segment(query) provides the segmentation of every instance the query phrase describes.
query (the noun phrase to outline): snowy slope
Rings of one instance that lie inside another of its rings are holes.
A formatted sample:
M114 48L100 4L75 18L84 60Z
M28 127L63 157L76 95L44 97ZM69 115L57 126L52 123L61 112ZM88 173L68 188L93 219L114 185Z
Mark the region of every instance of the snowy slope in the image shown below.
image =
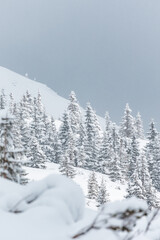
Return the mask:
M107 191L109 192L109 199L111 202L124 199L124 197L126 194L126 185L124 185L119 182L115 182L115 183L110 180L108 176L100 173L96 173L96 177L99 185L103 176L104 181L105 179ZM59 167L59 165L54 163L46 163L47 168L46 169L30 168L27 167L25 168L27 173L28 173L28 178L32 181L37 181L42 179L46 177L51 174L60 174L58 169ZM92 209L97 209L96 206L96 202L93 200L89 200L87 197L87 184L89 176L91 172L91 171L80 168L75 168L76 172L76 175L74 179L73 180L81 187L86 198L86 206Z
M48 114L53 115L55 119L56 119L60 118L62 114L67 107L68 104L68 100L60 96L55 92L51 89L45 85L36 81L31 80L25 77L5 68L1 67L0 68L0 89L4 89L7 95L9 95L12 91L14 97L17 102L27 90L34 96L37 96L38 91L41 93L42 97L42 102L44 105ZM103 126L104 122L104 118L98 117L99 120L101 125Z

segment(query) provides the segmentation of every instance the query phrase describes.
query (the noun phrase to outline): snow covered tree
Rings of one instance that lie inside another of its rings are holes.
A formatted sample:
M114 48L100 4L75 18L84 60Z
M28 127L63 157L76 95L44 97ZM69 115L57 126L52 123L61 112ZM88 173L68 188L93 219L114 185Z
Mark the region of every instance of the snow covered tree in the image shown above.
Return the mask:
M140 113L138 111L135 121L135 134L136 138L144 139L144 133L143 124Z
M30 119L31 120L30 118L32 117L33 107L33 100L29 92L27 91L23 96L21 101L20 102L21 110L22 118L26 121L24 122L29 123Z
M62 158L60 163L59 170L62 174L63 175L64 175L70 178L74 178L76 174L76 172L73 166L69 157L69 154L66 152Z
M120 163L121 174L122 180L121 178L122 182L124 180L128 180L128 172L129 166L130 152L128 150L128 146L126 140L124 138L120 138L120 142L118 155Z
M54 162L58 160L59 159L55 160L56 151L59 150L56 148L60 146L56 146L60 143L56 142L59 141L56 130L55 123L53 117L52 117L46 126L45 135L43 138L44 139L43 142L43 146L42 148L45 154L48 161Z
M98 151L99 151L98 147L99 137L97 134L98 130L97 132L98 127L95 121L95 114L90 104L87 104L85 119L85 133L86 133L84 146L85 148L85 152L87 157L85 167L91 170L95 170L97 168L98 162Z
M128 177L131 179L135 170L138 171L137 168L138 159L140 154L139 151L138 143L135 137L136 136L133 136L131 144L130 158L128 173Z
M64 112L62 119L62 123L59 131L59 138L61 141L62 146L62 150L65 152L68 148L69 143L70 139L71 131L69 120L69 117L67 112Z
M14 100L13 95L14 94L10 93L9 98L9 110L10 114L13 114L14 106Z
M67 151L69 156L70 162L71 162L73 166L77 167L78 165L78 150L76 146L76 142L73 134L71 131L70 138L70 139L68 143L68 147Z
M4 116L2 116L0 124L0 176L9 180L23 184L27 183L26 173L25 172L22 167L23 153L24 152L20 149L16 149L14 146L13 132L13 126L14 122L13 118L6 113L4 113Z
M145 193L144 192L145 190L143 188L142 183L138 176L138 174L136 170L137 169L135 169L132 175L130 180L129 181L128 185L127 192L128 193L126 197L129 198L134 196L138 198L142 199L146 198L144 196Z
M97 170L102 173L107 174L109 174L109 169L110 169L113 156L113 150L111 141L111 137L108 133L108 132L105 131L103 135L102 143L100 148L98 162L98 166Z
M118 153L119 149L120 141L120 139L117 128L115 124L114 123L111 131L111 140L112 148L114 153Z
M145 199L150 207L157 207L157 202L158 204L156 197L157 199L156 195L156 191L152 183L152 178L151 180L150 174L148 168L148 163L146 158L146 154L145 151L142 151L140 159L141 161L141 173L139 175L140 180L141 180L144 191L145 197Z
M0 108L1 110L5 109L6 105L6 97L4 89L1 89L0 100Z
M154 141L155 138L158 134L158 132L155 126L154 120L152 119L149 125L149 133L148 131L147 136L148 140L153 141Z
M125 110L124 113L124 117L122 118L122 122L120 128L120 132L122 137L132 138L135 133L134 123L134 119L132 115L131 116L132 111L129 106L129 104L126 104Z
M153 120L152 120L149 126L149 132L147 134L148 144L147 142L146 149L146 156L148 161L149 171L152 179L153 181L154 176L153 171L154 166L155 168L156 161L156 157L157 151L156 147L157 143L156 145L158 134L156 127L155 129L155 124Z
M87 157L85 151L83 144L82 146L79 146L78 149L77 157L78 161L78 167L80 167L84 168L85 166L85 162Z
M97 197L98 207L106 203L107 202L109 202L109 193L108 193L106 188L106 184L103 178L102 177L101 183L98 189L98 193Z
M80 125L82 121L82 118L79 104L78 103L76 96L74 92L75 91L71 91L71 93L69 97L69 102L70 100L68 107L68 111L70 123L71 128L74 134L79 134L80 132Z
M106 112L105 117L105 131L109 134L111 133L112 125L112 121L111 123L110 117L108 112Z
M98 189L98 185L96 177L95 172L91 172L90 176L89 174L88 185L88 198L91 199L95 199L95 200L97 199Z
M58 134L55 138L54 149L54 157L53 162L58 163L60 163L62 161L62 157L63 153L62 152L62 148L60 140L58 138Z
M35 168L43 168L41 169L45 168L46 157L45 156L42 150L40 145L39 145L38 141L35 136L32 136L30 141L29 143L29 147L30 151L26 152L26 154L28 161L27 166Z
M113 182L122 180L121 169L119 158L120 157L116 154L118 153L113 153L113 154L109 170L109 176L110 178Z
M152 156L152 170L151 175L153 184L155 188L159 191L160 191L160 139L158 135L157 137L155 137L153 149Z

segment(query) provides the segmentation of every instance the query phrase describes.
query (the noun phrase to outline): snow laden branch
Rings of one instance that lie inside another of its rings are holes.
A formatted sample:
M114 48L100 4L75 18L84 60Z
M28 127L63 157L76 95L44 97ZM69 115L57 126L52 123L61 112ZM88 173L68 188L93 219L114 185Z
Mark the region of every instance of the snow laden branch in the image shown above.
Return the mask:
M109 203L103 206L92 223L78 232L72 236L72 239L76 239L84 235L85 235L92 230L99 230L104 229L111 230L113 233L120 234L123 232L125 235L125 240L128 240L133 238L129 234L134 232L134 230L139 222L139 221L148 216L149 212L148 206L147 205L144 201L136 199L137 198L130 198L132 199L125 200L121 202ZM158 212L156 210L156 212L148 223L145 231L148 231L149 228L151 223L154 219ZM120 237L119 235L119 239L123 239ZM140 232L139 229L138 232Z

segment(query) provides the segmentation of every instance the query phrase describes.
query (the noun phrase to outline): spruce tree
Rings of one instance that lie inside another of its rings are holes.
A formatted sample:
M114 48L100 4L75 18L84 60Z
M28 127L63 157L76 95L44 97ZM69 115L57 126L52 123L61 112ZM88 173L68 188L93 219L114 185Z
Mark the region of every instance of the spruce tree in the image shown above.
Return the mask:
M62 161L62 157L63 153L62 152L62 148L60 140L59 141L58 136L55 137L54 150L54 158L53 162L57 163L58 164Z
M71 130L69 120L68 113L66 112L65 111L62 118L62 122L59 132L59 138L61 142L62 146L62 150L65 152L68 148L71 134Z
M156 127L155 129L155 124L153 120L152 120L149 126L149 132L147 134L148 143L146 145L146 155L148 163L149 170L150 174L152 180L154 181L154 175L153 171L155 167L156 164L158 151L156 150L159 150L155 148L159 147L157 145L158 138L157 140L158 136L158 133Z
M4 113L4 117L1 118L0 127L0 176L4 178L18 183L23 184L27 183L26 173L25 172L22 167L23 153L24 152L20 149L16 149L14 145L13 132L13 126L14 122L13 118L6 113Z
M76 172L73 166L69 157L69 154L66 152L62 158L60 163L59 170L62 174L63 175L64 175L70 178L74 178L76 174Z
M143 124L140 113L138 111L135 121L135 134L136 138L143 139L144 139L144 133Z
M30 152L29 150L26 154L28 161L27 166L35 168L42 168L42 169L46 167L45 165L46 159L46 158L42 150L40 145L39 145L38 141L35 136L32 136L30 142L29 141L29 146Z
M109 176L110 178L113 182L122 180L121 169L119 158L120 157L116 154L118 153L113 153L112 159L111 162L109 169Z
M132 138L135 133L134 120L133 116L131 115L132 111L129 106L129 104L126 104L126 105L123 118L122 117L122 122L120 128L120 133L122 137Z
M110 119L109 113L107 112L106 111L105 118L105 132L106 130L107 134L110 134L112 129L112 123Z
M10 93L9 98L9 110L10 114L13 114L14 106L14 100L13 95L14 94Z
M0 100L0 109L3 110L5 109L6 105L6 99L5 90L3 89L1 89Z
M128 146L126 140L124 138L120 138L119 153L118 153L119 155L118 156L119 158L121 171L122 181L124 180L128 180L128 172L129 166L130 152L128 150Z
M152 180L154 187L158 190L156 191L160 191L160 140L158 135L157 137L155 137L154 145L152 155L153 162L152 165L152 173L151 171Z
M88 169L93 170L94 170L97 168L98 162L98 144L99 140L98 131L98 126L96 125L95 118L95 114L90 104L87 104L85 119L85 131L86 135L84 144L86 156L87 156L86 161L85 167ZM98 139L98 143L97 141Z
M109 193L108 193L106 188L106 184L103 178L102 177L101 183L98 189L97 201L98 205L97 205L98 207L106 203L107 202L109 202Z
M138 143L135 137L136 136L133 136L131 144L130 157L129 162L128 177L131 179L135 170L138 171L137 168L138 159L140 154L139 152L139 148Z
M98 185L96 177L95 172L91 172L89 176L88 183L88 195L87 195L89 199L95 199L95 200L97 199L98 189Z
M156 191L154 187L153 188L152 180L150 176L150 174L148 168L148 163L146 158L146 154L145 151L142 151L140 161L141 159L141 170L140 179L142 183L143 189L144 189L145 199L150 207L157 207L157 202L158 204L156 197Z
M134 196L141 199L145 199L144 192L144 191L141 180L139 179L138 174L136 170L137 169L135 169L130 179L128 184L127 193L128 193L126 197L129 198Z
M105 174L109 174L109 170L111 166L113 157L113 150L111 141L111 137L108 133L108 132L105 131L103 135L103 137L100 150L99 153L98 163L98 167L97 170L102 173Z
M68 107L68 111L70 123L71 128L73 133L75 134L79 134L80 132L80 125L82 121L82 118L79 104L78 103L75 93L72 90L71 93L69 97L69 102L70 100Z

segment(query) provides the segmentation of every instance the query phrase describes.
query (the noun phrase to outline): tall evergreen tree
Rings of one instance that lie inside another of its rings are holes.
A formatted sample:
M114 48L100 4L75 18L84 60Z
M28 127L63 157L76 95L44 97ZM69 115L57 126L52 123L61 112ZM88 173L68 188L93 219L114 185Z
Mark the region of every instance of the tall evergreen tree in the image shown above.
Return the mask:
M68 148L69 143L71 135L71 130L69 120L68 114L66 111L63 115L62 119L62 123L59 131L59 138L61 142L62 146L62 150L65 152Z
M68 153L66 152L62 158L61 162L60 163L59 170L62 174L63 175L64 175L70 178L74 178L76 174L76 172L72 164Z
M89 174L88 185L88 198L91 199L95 199L95 200L97 199L98 189L98 185L96 177L95 172L91 172L90 176Z
M42 168L42 169L46 167L45 165L46 159L46 158L43 151L42 151L41 147L38 142L38 141L35 136L32 136L30 141L29 144L29 149L31 150L26 153L28 160L27 166L35 168Z
M160 191L160 140L158 135L157 137L155 137L153 149L152 156L152 170L151 175L153 184L155 188L159 191Z
M109 113L107 112L106 111L105 118L105 130L107 133L108 134L112 133L111 132L112 127L112 123L110 119Z
M155 167L156 159L156 155L158 155L154 153L157 153L156 145L158 134L156 127L155 129L155 124L153 120L152 120L149 126L149 132L147 134L148 143L146 145L146 155L148 162L149 170L152 180L154 179L153 168Z
M0 100L0 109L3 110L5 109L6 105L6 99L5 90L3 89L1 89Z
M136 138L144 139L144 133L143 124L140 113L138 111L135 121L135 134Z
M131 144L130 159L129 166L128 177L131 179L133 175L134 172L139 170L137 170L138 159L140 154L139 151L138 143L135 137L136 136L133 136Z
M59 141L58 136L57 134L55 138L54 149L54 162L56 163L60 163L62 160L62 156L63 152L62 154L62 148L60 140Z
M68 106L68 110L70 123L71 128L74 134L79 134L80 132L80 125L82 121L82 118L79 104L78 103L75 93L72 91L69 97L69 101L70 101Z
M127 193L127 198L129 198L133 196L137 197L138 198L142 199L146 198L144 196L144 191L141 180L139 179L138 174L136 170L135 169L132 175L130 180L129 181L127 191L128 195Z
M130 151L128 150L129 146L128 147L127 143L129 144L124 138L120 138L119 152L118 155L119 158L121 171L122 181L124 180L128 180L128 171L129 167Z
M140 161L141 159L141 174L139 176L142 183L143 189L144 189L145 199L150 207L157 207L157 202L158 204L156 197L156 191L154 187L153 188L152 180L150 176L150 174L148 168L148 161L147 163L146 153L143 151L142 150Z
M97 170L102 173L105 174L109 174L109 170L111 167L113 156L113 150L112 146L111 137L108 133L108 132L105 131L103 135L103 137L101 147L99 153L98 163L98 167Z
M126 105L123 118L122 117L122 122L120 128L120 132L122 137L132 138L135 133L134 123L134 119L132 115L131 116L132 111L129 106L129 104L126 104Z
M13 118L6 113L4 113L4 117L2 117L0 124L0 130L1 128L0 135L0 176L9 180L23 184L27 183L26 173L25 172L22 167L23 151L14 147L13 132L13 126L14 122ZM21 155L21 160L20 158Z
M84 145L85 149L86 157L87 155L86 164L86 168L91 169L89 170L94 170L97 168L98 162L98 148L97 139L99 142L99 136L97 136L97 128L95 120L95 114L90 104L87 104L85 119L85 130L86 136Z
M97 197L98 207L106 203L107 202L109 202L109 193L108 193L106 188L106 184L103 178L102 177L101 183L98 189L98 193Z
M13 95L14 94L10 93L9 98L9 110L10 114L13 114L14 106L14 100Z

